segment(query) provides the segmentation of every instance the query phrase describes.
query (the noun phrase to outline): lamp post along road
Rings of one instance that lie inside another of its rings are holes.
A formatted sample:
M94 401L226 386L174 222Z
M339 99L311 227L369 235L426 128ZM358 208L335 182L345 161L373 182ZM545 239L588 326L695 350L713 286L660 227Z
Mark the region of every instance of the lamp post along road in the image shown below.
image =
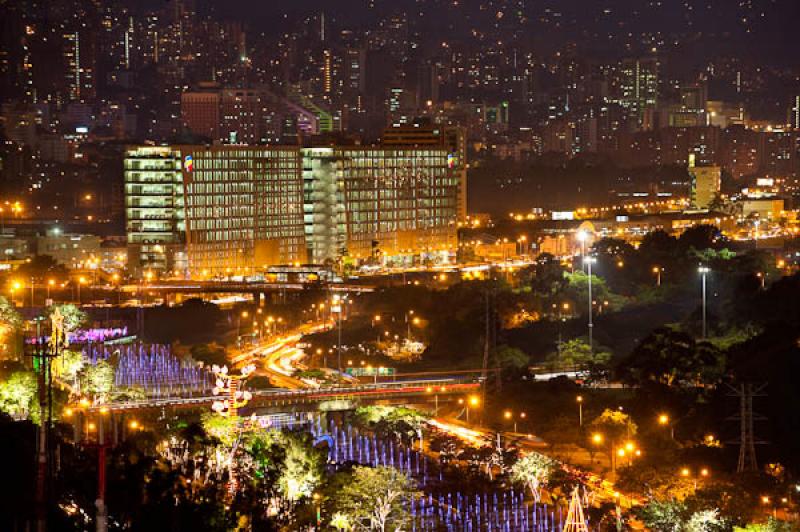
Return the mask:
M588 295L589 303L588 326L589 347L591 353L593 350L593 305L592 282L592 264L597 260L592 257L584 257L584 261L588 267Z
M701 274L702 280L702 338L706 340L707 334L707 275L710 271L710 268L704 266L698 267L698 272Z

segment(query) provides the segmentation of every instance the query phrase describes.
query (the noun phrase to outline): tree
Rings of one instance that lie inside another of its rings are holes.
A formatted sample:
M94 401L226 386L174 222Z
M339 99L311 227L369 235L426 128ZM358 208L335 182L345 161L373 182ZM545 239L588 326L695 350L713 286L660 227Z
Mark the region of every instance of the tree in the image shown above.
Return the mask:
M68 334L74 332L83 326L88 322L88 316L85 312L75 305L71 304L51 305L48 316L51 320L57 310L63 318L64 332Z
M704 224L691 227L682 233L678 239L678 245L682 247L687 251L691 250L700 251L711 248L716 248L723 239L720 230L712 225Z
M203 428L208 435L218 440L224 445L228 447L232 446L235 442L239 435L239 418L208 412L201 415L201 423Z
M625 439L633 437L637 431L637 426L632 420L629 415L619 410L606 409L594 420L590 423L590 428L600 434L608 443L609 456L612 461L612 468L615 459L616 447L617 443Z
M561 343L558 347L558 351L550 355L548 359L549 363L555 368L574 368L599 372L605 369L611 359L611 353L607 351L595 348L591 349L588 343L582 339L577 338Z
M51 369L54 377L60 378L69 381L73 381L84 366L83 354L79 351L69 350L62 350L60 355L52 359Z
M49 275L67 278L68 270L65 265L59 264L51 255L36 255L30 261L23 264L17 269L17 274L24 278L34 278L42 280Z
M682 532L686 516L686 508L682 503L672 500L660 501L654 500L636 510L639 517L647 529L662 532Z
M707 509L692 513L683 528L683 532L712 532L725 529L725 521L720 518L718 509Z
M196 361L201 362L207 366L218 365L222 366L228 364L227 354L225 348L213 342L206 344L198 344L192 345L189 349L191 357Z
M12 330L17 330L22 327L23 322L22 318L9 301L4 297L0 295L0 323Z
M797 532L797 526L791 523L770 517L766 523L750 523L743 527L734 527L734 532Z
M659 382L668 386L710 384L720 377L722 369L722 354L710 344L705 342L699 344L688 334L668 328L659 328L642 340L633 351L620 365L623 372L623 379L631 383L640 384L649 381Z
M404 474L393 468L387 467L378 467L374 468L357 466L353 470L342 489L333 496L334 507L346 517L353 530L370 531L402 530L408 525L412 517L409 510L411 498L416 496L416 486L414 481Z
M350 521L346 515L339 512L333 514L330 520L331 526L337 530L341 530L342 531L347 530L351 530L352 528Z
M498 365L504 373L515 373L525 370L529 364L529 356L521 350L507 345L500 345L495 352L495 357Z
M589 275L579 270L572 273L564 273L567 284L564 290L569 298L577 304L577 308L584 312L588 312ZM592 286L592 299L602 304L608 300L608 305L603 308L618 309L624 305L624 298L611 292L608 288L604 279L594 274L591 276Z
M378 434L390 437L398 437L402 440L408 442L422 437L422 429L429 417L418 411L410 408L378 405L360 407L355 411L353 420L356 424L374 431Z
M325 452L313 448L309 433L281 433L280 444L283 448L285 453L280 475L277 484L281 494L290 501L295 501L303 497L310 497L322 479L325 463Z
M108 397L112 390L114 382L114 368L107 360L99 360L95 365L90 364L84 367L80 375L81 387L83 392L94 396L95 401L104 401Z
M541 489L546 486L555 468L555 462L547 456L534 452L530 452L517 461L511 469L511 480L522 484L530 491L532 496L537 504L541 499Z
M29 418L36 422L39 420L39 408L37 400L37 379L34 373L26 371L19 371L11 374L9 378L0 384L0 410L6 413L16 419L24 419Z
M22 318L9 301L4 297L0 296L0 355L5 355L10 351L9 346L16 342L16 332L21 329L23 322Z
M542 253L537 258L532 270L530 277L530 284L532 291L540 295L549 296L559 292L563 287L565 283L564 274L564 268L559 261L552 254L546 253Z

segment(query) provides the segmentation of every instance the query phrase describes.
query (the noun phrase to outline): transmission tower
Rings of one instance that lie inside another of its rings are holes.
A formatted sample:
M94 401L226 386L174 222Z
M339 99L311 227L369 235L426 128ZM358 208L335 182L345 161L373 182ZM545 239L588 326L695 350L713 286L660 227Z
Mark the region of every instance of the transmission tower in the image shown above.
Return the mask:
M755 385L751 383L743 383L736 387L728 385L732 391L729 395L739 398L740 408L739 414L729 418L740 422L740 432L739 439L734 442L739 444L739 453L737 467L737 473L748 471L757 471L758 467L755 446L767 442L755 439L754 422L766 419L753 411L753 398L767 396L763 391L768 384Z

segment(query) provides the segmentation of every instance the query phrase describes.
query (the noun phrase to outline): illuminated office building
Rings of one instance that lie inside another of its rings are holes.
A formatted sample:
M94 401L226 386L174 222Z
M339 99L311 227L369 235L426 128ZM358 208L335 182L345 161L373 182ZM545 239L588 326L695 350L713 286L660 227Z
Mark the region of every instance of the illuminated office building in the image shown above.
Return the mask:
M342 257L359 262L370 261L382 263L409 264L416 260L437 262L447 260L449 253L456 248L456 223L458 212L458 177L448 163L451 153L442 146L411 148L378 146L374 147L331 147L309 148L303 150L303 177L306 194L305 209L305 233L311 262L322 263Z
M354 263L410 264L416 262L441 262L449 260L457 245L456 226L459 204L459 173L453 162L453 153L443 144L419 147L389 146L339 146L310 148L230 145L206 146L139 147L129 150L126 159L126 194L130 256L135 270L155 269L199 276L240 275L254 274L267 266L296 263L334 264L342 260ZM186 271L178 271L174 246L186 251Z
M193 275L202 274L211 275L236 273L247 274L264 265L305 262L305 248L303 236L303 193L300 175L301 162L298 149L255 146L182 146L184 190L186 210L186 240L190 269Z
M721 190L721 167L712 165L704 166L697 166L695 163L695 154L690 154L689 159L689 171L691 178L691 183L690 198L692 207L700 209L708 209Z
M128 150L124 163L124 184L129 265L135 273L140 274L147 271L181 271L186 269L185 242L185 217L181 150L168 147L143 146Z

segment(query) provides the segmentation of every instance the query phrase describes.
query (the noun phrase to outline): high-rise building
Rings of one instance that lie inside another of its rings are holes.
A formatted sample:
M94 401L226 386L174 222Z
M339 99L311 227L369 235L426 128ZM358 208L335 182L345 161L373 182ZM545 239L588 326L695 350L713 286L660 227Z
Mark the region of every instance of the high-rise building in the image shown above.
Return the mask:
M220 138L219 127L220 129L220 94L215 91L200 91L198 92L185 92L181 94L181 113L183 122L185 126L190 132L216 140Z
M618 103L624 108L630 111L632 116L636 117L641 122L645 108L656 107L658 99L659 65L658 59L654 57L646 58L630 58L622 61L619 74Z
M332 146L308 148L234 145L204 146L140 147L129 149L125 162L126 201L130 261L136 272L145 269L178 270L184 249L188 271L193 275L245 275L271 265L304 262L331 264L337 261L400 263L448 261L456 246L456 224L459 207L459 175L453 161L453 150L440 142L427 146Z
M322 263L344 257L356 260L390 263L411 263L415 257L436 262L444 261L456 246L456 233L458 181L448 164L449 152L444 146L413 148L381 147L324 147L303 149L303 177L306 194L305 209L305 233L312 263Z
M408 147L443 146L448 150L448 167L456 177L458 185L457 194L457 221L462 222L467 218L467 136L465 128L456 126L435 126L418 122L410 125L399 125L387 128L383 131L381 142L383 146Z
M141 146L128 150L124 162L124 180L126 219L129 265L137 273L155 270L184 272L187 266L185 252L186 216L184 205L184 187L183 170L191 161L182 161L180 150L168 147Z
M788 115L788 123L790 127L796 130L800 130L800 94L792 99L792 104L790 107Z
M83 25L80 29L63 33L63 55L66 67L65 77L65 85L67 89L67 97L69 101L78 102L92 101L96 95L96 62L95 37L91 31Z
M281 148L262 146L180 146L179 151L183 159L183 175L186 217L186 242L191 272L212 274L231 273L251 273L255 267L307 261L303 235L303 185L300 176L300 152L295 148Z
M691 178L691 182L690 201L693 208L702 209L707 209L719 193L721 189L721 168L718 166L697 166L695 163L695 154L689 154L689 171Z

